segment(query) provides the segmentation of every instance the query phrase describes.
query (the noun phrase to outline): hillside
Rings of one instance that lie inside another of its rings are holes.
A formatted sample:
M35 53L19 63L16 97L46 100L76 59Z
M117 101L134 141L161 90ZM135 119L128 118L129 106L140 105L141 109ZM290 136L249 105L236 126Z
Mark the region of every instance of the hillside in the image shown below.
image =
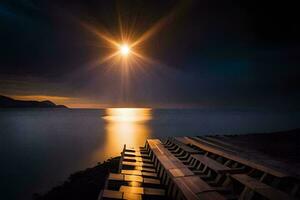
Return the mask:
M66 106L62 105L57 105L52 102L47 100L45 101L30 101L16 100L12 98L1 95L0 96L0 108L67 108Z

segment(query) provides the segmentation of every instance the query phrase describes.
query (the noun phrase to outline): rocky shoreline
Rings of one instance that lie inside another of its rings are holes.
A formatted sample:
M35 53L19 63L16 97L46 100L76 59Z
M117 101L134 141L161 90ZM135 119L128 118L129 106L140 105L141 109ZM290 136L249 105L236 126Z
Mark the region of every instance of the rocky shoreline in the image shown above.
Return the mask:
M99 163L94 167L83 170L70 175L67 181L66 181L61 185L57 186L53 188L45 194L33 194L33 200L67 200L65 199L80 200L84 199L87 200L93 200L97 199L100 191L104 186L106 179L107 175L111 172L117 172L118 170L120 157L115 157L103 162L104 163Z

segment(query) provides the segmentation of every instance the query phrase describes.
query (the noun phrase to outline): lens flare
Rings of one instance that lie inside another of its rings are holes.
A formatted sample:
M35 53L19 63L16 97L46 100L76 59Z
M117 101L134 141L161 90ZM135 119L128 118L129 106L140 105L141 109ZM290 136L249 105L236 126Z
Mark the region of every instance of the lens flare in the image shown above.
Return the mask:
M118 66L118 69L121 65L125 69L126 73L131 70L128 68L146 68L143 66L165 66L157 60L144 55L147 51L145 49L146 45L145 44L149 39L156 35L177 17L179 16L178 14L186 11L190 4L185 1L179 3L174 5L167 14L158 20L150 26L145 30L141 32L136 25L141 23L138 23L137 18L131 21L126 21L127 18L118 11L118 23L119 33L109 31L106 27L99 24L93 25L84 21L80 21L80 24L87 30L92 33L96 36L101 40L101 44L92 44L102 48L106 48L107 51L101 51L101 56L92 63L93 67L102 66L102 64L106 63L106 66Z
M127 56L130 52L130 47L126 44L122 44L121 46L120 44L119 51L122 56Z

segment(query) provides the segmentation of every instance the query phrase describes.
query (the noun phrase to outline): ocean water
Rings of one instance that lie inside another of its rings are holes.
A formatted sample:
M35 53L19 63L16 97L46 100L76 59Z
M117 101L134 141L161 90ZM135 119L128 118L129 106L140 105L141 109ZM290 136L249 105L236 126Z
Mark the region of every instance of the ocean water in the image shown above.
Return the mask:
M169 136L191 136L211 134L240 134L258 132L268 132L298 128L300 124L300 113L296 112L246 111L234 111L230 110L220 111L197 109L162 109L158 110L148 109L116 109L96 110L74 109L12 109L8 110L0 110L0 191L1 199L9 200L22 199L31 199L32 194L36 192L42 193L54 186L63 182L73 172L94 166L97 162L101 162L111 157L119 155L125 143L129 146L142 146L147 138L165 138Z

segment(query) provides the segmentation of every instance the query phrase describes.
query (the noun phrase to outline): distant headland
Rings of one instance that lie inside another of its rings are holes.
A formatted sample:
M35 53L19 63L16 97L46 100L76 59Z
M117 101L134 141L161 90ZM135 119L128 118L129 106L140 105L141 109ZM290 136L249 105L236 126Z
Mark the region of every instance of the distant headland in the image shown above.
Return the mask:
M52 102L47 100L45 101L32 101L16 100L12 98L6 96L0 95L0 108L67 108L66 106L62 105L56 105L56 104Z

